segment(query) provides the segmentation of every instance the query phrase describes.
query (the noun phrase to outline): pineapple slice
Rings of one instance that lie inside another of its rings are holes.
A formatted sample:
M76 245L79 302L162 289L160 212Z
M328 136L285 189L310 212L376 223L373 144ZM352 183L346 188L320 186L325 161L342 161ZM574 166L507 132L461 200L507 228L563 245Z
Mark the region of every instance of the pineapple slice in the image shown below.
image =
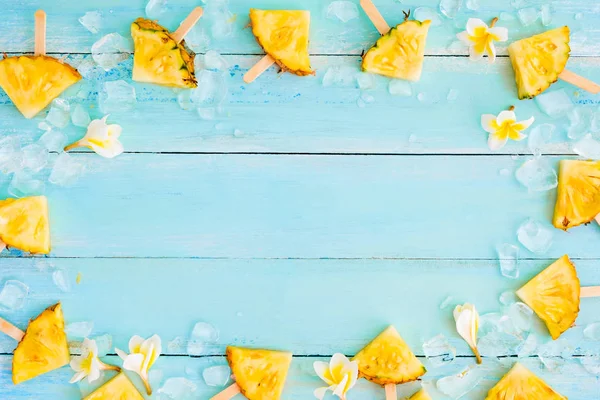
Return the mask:
M557 393L541 379L534 374L521 364L517 362L513 367L487 394L486 400L505 400L509 399L514 400L567 400L567 398Z
M431 21L427 20L422 22L413 20L408 20L403 23L393 28L385 35L380 38L372 48L367 51L363 58L362 67L363 71L374 73L394 78L398 78L413 81L418 81L421 76L423 66L425 46L428 32Z
M227 358L233 374L242 394L250 400L275 400L280 399L285 383L287 375L292 359L292 354L288 352L249 349L231 346L228 346L226 352Z
M266 10L250 9L250 19L253 33L259 44L268 55L272 57L282 70L302 76L313 74L310 64L308 49L309 41L310 11Z
M0 61L0 85L21 113L28 119L32 118L41 111L65 90L82 78L78 71L54 58L46 56L19 56L6 58Z
M143 397L124 373L120 373L92 393L85 397L83 400L143 400Z
M559 179L557 194L557 199L554 214L553 223L556 228L567 230L572 227L591 222L596 216L600 214L600 161L561 160L560 164Z
M425 368L412 352L394 327L390 326L359 352L353 359L358 361L359 374L368 380L380 385L384 386L388 384L400 384L416 380L426 372Z
M66 335L64 331L64 319L61 304L57 303L43 311L40 315L30 322L23 338L14 351L12 370L12 376L14 384L18 384L68 364L70 360L69 350Z
M153 83L167 86L183 88L193 88L198 87L194 72L194 54L186 49L184 42L177 43L166 29L157 23L143 18L138 18L131 26L131 32L134 42L134 62L132 80L140 82Z
M545 323L553 339L557 339L561 334L572 326L576 319L579 311L580 297L580 284L575 267L566 254L536 276L520 289L516 293Z
M0 202L0 240L8 246L17 248L21 250L33 253L48 254L50 251L50 237L48 215L48 206L46 197L42 196L37 196L18 199L7 199Z
M418 392L411 396L409 400L432 400L431 396L424 390L426 389L422 389L418 391Z
M533 98L548 88L552 83L556 82L559 76L566 66L570 51L569 43L570 39L570 31L568 27L564 26L513 43L509 46L508 50L515 74L519 99Z

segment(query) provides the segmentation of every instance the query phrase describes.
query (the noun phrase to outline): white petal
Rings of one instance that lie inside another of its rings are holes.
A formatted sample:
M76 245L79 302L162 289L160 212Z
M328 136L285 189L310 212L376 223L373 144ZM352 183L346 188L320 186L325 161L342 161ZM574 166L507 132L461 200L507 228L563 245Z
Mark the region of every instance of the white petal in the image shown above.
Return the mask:
M472 314L471 310L463 310L460 315L456 322L456 327L457 331L462 338L470 345L468 346L474 347L476 344L472 335Z
M519 131L516 138L511 138L512 140L517 141L521 141L525 139L526 137L527 139L527 135L520 132Z
M321 400L325 397L326 393L329 389L329 387L323 387L319 388L314 391L314 395L317 399Z
M488 146L491 150L496 151L501 149L507 143L508 139L508 137L503 138L499 138L498 136L494 134L490 134L488 140Z
M143 354L137 353L136 354L132 354L128 355L123 364L123 368L134 372L141 373L142 371L142 366L144 362L144 358Z
M475 50L475 46L473 45L469 47L469 52L470 60L473 61L477 61L483 58L484 54L483 52L480 53Z
M508 29L503 27L492 27L494 28L490 28L488 32L493 35L497 37L499 42L504 42L508 40Z
M495 132L495 129L493 125L497 118L495 115L489 114L485 114L481 116L481 123L482 127L486 132L493 133Z
M123 153L124 149L122 144L117 140L110 142L103 142L103 146L100 146L95 143L87 142L85 146L88 146L95 152L99 155L106 158L113 158Z
M86 373L82 371L75 373L74 376L70 379L69 383L75 383L81 381L86 375Z
M337 386L334 391L333 394L341 398L344 398L345 392L345 388L348 381L348 375L345 375L342 380L342 381L337 384Z
M96 357L98 352L97 344L95 340L84 338L84 340L82 346L84 348L90 353L94 355L94 357Z
M500 125L507 121L514 122L516 121L516 116L514 112L514 111L505 110L500 113L497 118L497 124Z
M121 126L116 124L113 124L108 126L108 133L109 137L116 139L120 137L122 133L122 128Z
M469 35L474 36L476 27L477 28L482 27L488 28L488 26L485 22L480 19L476 18L470 18L467 23L466 26L466 31L467 31Z
M329 385L335 384L331 380L327 378L326 374L330 373L329 372L329 365L327 362L321 361L317 361L312 364L317 375L325 382Z
M496 50L495 46L493 42L489 43L489 49L491 53L488 54L489 62L490 63L494 63L496 59Z
M70 362L70 366L74 371L78 372L82 370L83 357L79 356L76 356L72 358Z
M335 353L332 357L330 361L330 370L333 370L334 368L343 367L346 363L348 360L346 356L340 353Z
M129 342L129 347L130 353L135 353L139 352L140 348L144 342L143 338L137 335L133 335Z
M535 119L536 118L532 117L528 119L523 121L517 122L518 125L521 125L522 129L519 130L525 130L527 129L534 123Z
M472 43L469 37L470 37L467 31L465 31L458 33L456 36L460 41L468 45L471 45Z
M128 354L121 350L117 348L115 348L115 350L118 356L123 360L125 360L127 358Z
M356 384L358 377L358 361L351 361L348 367L350 370L350 383L351 381L349 388L351 388Z
M100 370L101 369L95 368L90 371L90 373L87 379L89 383L91 383L99 379L101 375Z
M154 335L145 341L140 348L141 352L145 355L145 359L143 365L143 370L148 371L152 366L156 360L160 355L162 350L161 345L161 340L158 335Z

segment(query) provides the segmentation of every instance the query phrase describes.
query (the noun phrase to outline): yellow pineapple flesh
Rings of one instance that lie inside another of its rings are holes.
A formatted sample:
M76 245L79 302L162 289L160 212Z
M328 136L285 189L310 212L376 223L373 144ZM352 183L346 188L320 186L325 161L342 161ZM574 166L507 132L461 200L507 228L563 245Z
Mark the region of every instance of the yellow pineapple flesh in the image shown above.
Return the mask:
M310 17L309 11L284 10L266 10L250 9L250 19L253 33L259 44L270 57L284 70L301 76L313 74L308 53Z
M186 49L184 42L177 43L168 30L157 23L143 18L138 18L131 26L131 32L134 43L134 62L132 79L139 82L152 83L173 87L186 88L194 88L198 86L195 77L194 54Z
M554 391L551 387L521 364L517 362L513 367L487 394L486 400L567 400L567 398Z
M513 43L509 46L508 50L515 74L519 99L533 98L544 91L553 83L557 81L559 76L565 68L570 54L570 31L568 27L564 26Z
M388 384L400 384L413 381L426 373L426 369L416 357L393 326L390 326L359 352L353 359L358 361L359 374L366 379L380 385L384 386Z
M226 352L227 358L236 382L239 387L242 394L249 400L276 400L280 399L285 383L287 375L292 359L292 354L288 352L242 348L232 346L228 346Z
M45 196L37 196L18 199L7 199L0 202L0 240L10 247L14 247L21 250L33 253L46 254L50 253L50 238L48 214L48 204Z
M371 49L369 49L363 58L362 67L363 71L379 74L393 78L397 78L412 81L418 81L421 77L424 59L425 48L428 31L431 22L428 20L421 22L419 21L409 20L391 29L387 34L382 36Z
M52 57L44 56L17 56L6 58L0 61L0 85L17 108L26 118L31 119L47 106L66 89L81 79L79 72L70 66Z
M143 400L144 398L124 373L120 373L95 391L84 398L83 400Z
M578 225L589 223L600 214L600 161L562 160L560 163L556 205L554 213L553 223L556 228L567 230Z
M418 391L418 392L411 396L409 400L432 400L431 396L424 390L426 389L422 389Z
M59 303L46 309L37 317L29 323L24 336L14 352L12 370L12 376L14 384L18 384L53 370L63 367L69 363L70 357L67 339L64 329L64 319L61 304Z
M573 325L578 315L580 302L580 284L575 267L566 254L541 272L520 289L516 293L545 323L553 339L556 339Z

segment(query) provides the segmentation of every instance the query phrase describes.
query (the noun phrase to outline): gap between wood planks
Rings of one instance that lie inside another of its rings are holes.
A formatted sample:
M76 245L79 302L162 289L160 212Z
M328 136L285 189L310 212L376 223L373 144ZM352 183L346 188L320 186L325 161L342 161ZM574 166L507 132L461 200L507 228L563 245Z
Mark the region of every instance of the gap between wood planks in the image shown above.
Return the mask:
M515 156L524 157L533 157L533 153L520 153L516 152L506 153L458 153L454 152L420 153L405 153L401 152L397 153L341 152L275 152L271 151L259 152L248 152L240 151L224 152L206 151L208 152L194 151L187 152L181 151L124 151L123 154L136 155L136 154L145 155L242 155L273 156L383 156L388 157L392 156L419 157L445 157L449 156L460 157L511 157ZM554 157L579 157L574 153L548 153L541 156ZM68 152L74 154L96 154L91 150L77 150ZM57 154L56 152L50 152Z

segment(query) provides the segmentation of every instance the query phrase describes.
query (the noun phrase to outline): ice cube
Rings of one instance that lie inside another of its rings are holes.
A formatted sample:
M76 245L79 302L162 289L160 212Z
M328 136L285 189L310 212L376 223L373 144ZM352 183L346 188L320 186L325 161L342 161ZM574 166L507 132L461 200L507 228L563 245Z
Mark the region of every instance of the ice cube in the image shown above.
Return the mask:
M210 49L203 57L204 68L208 70L215 71L222 71L228 69L228 63L222 55L216 51Z
M366 73L358 73L356 76L357 87L362 90L367 90L374 89L375 87L375 80L372 74Z
M530 192L539 192L551 190L557 186L558 182L556 171L552 167L544 158L536 157L525 162L516 172L516 177L519 182L529 189Z
M542 23L544 26L548 26L551 24L552 20L552 14L551 5L549 4L542 4L540 14Z
M164 375L163 371L159 369L153 369L149 372L148 377L148 379L151 387L158 387L161 383L163 379Z
M511 291L506 291L500 294L499 301L502 305L508 306L518 301L518 299L515 293Z
M582 13L577 13L574 15L574 19L576 20L580 20L584 18L584 14Z
M170 352L181 353L184 351L185 345L185 341L182 337L178 336L172 340L168 342L167 347Z
M191 90L189 101L194 105L195 108L211 108L218 107L223 102L227 95L227 86L221 73L206 70L202 70L196 75L198 83L198 88Z
M496 246L496 248L500 265L500 270L502 275L510 279L517 279L519 276L519 270L518 266L519 256L519 248L514 245L505 243L500 245Z
M538 342L537 336L531 332L525 341L519 346L517 354L519 358L525 358L534 355L537 348Z
M521 332L515 325L514 321L507 315L502 315L498 321L498 328L500 333L505 333L513 337L518 338Z
M508 22L513 21L517 18L512 14L508 12L501 12L499 18L502 21Z
M480 316L479 331L479 335L482 337L492 332L499 332L499 322L502 316L501 314L497 313L488 313Z
M42 130L43 131L48 131L52 129L52 126L45 121L43 121L38 124L38 129Z
M7 174L18 171L22 168L23 162L23 158L20 141L17 137L11 136L0 139L0 170L5 174Z
M564 89L561 89L553 91L548 91L537 96L535 98L536 103L541 111L553 118L558 118L566 115L573 109L574 105Z
M91 33L96 34L102 29L103 21L101 12L97 11L90 11L85 13L82 17L79 18L79 22Z
M0 310L6 312L15 311L21 309L24 305L30 289L23 283L17 280L7 280L4 284L0 292Z
M72 122L75 126L87 128L91 121L90 116L88 112L81 104L77 104L74 108L71 117Z
M428 7L419 7L414 10L413 15L414 19L420 21L430 20L432 27L440 26L442 23L442 19L435 9Z
M491 332L481 337L478 343L478 348L482 356L489 357L498 357L510 355L514 352L515 349L521 342L518 337L508 333L504 331ZM501 316L499 322L503 320ZM504 321L508 321L506 318Z
M92 57L97 64L106 71L108 71L115 67L120 63L128 59L130 54L133 53L133 45L131 39L127 39L117 33L112 33L107 35L106 35L93 44L92 49Z
M145 12L148 19L155 20L159 19L167 10L167 0L149 0L145 8Z
M517 14L520 21L523 26L529 26L536 22L539 19L540 15L538 11L535 7L529 7L518 10Z
M66 134L59 130L52 129L43 134L40 138L38 142L44 146L48 151L58 152L62 152L64 148L67 144L68 138Z
M242 130L238 129L234 129L233 136L239 138L244 136L244 132Z
M202 375L205 382L208 386L218 387L222 387L226 386L230 379L231 374L231 370L229 366L225 365L215 366L209 367L203 370Z
M534 312L530 307L525 304L521 302L515 302L509 306L508 315L511 320L516 328L521 332L528 332L531 328L532 324L532 320Z
M440 0L439 8L442 14L451 19L455 18L462 6L463 0Z
M328 68L323 78L322 83L324 87L336 86L341 87L350 87L354 86L355 78L357 72L355 68L348 66L341 65L339 66L335 66Z
M337 19L345 23L359 17L359 12L356 4L350 1L333 1L328 5L326 13L328 19Z
M418 100L422 103L425 104L434 104L439 103L440 99L438 95L434 93L424 92L422 92L417 95Z
M112 349L113 339L111 335L109 334L105 334L103 335L97 336L93 338L96 342L98 350L98 355L99 357L103 357L110 353Z
M439 308L441 310L447 308L452 302L454 300L452 296L448 296L440 303Z
M372 104L375 100L374 96L368 93L362 93L360 97L360 101L361 100L366 104Z
M410 97L413 93L412 86L408 81L397 79L392 79L389 83L388 89L390 94L396 96Z
M454 102L458 99L459 93L459 91L455 89L450 89L447 95L447 100L449 103L453 103Z
M445 377L438 380L436 384L437 389L444 394L454 400L461 398L475 388L480 383L483 378L483 372L477 367L468 367L458 374Z
M233 21L235 20L235 16L228 10L224 10L212 14L210 21L212 22L210 29L211 36L216 39L223 39L228 37L233 34Z
M71 288L71 283L69 279L68 275L66 271L61 269L56 269L55 271L54 269L52 276L54 284L63 292L70 292Z
M480 0L466 0L466 6L469 10L473 10L474 11L478 10L480 6L479 1Z
M23 166L28 169L32 172L37 172L44 168L48 161L49 154L48 150L42 145L34 143L24 147L22 150L23 162Z
M90 80L99 78L101 74L104 75L104 70L97 65L93 58L85 58L77 67L78 72L85 78Z
M540 360L549 371L555 371L561 368L566 362L572 358L574 350L565 339L559 339L555 340L552 340L538 347L538 355Z
M437 368L452 363L456 356L456 349L452 346L451 346L446 338L443 334L440 334L424 342L422 348L425 355L433 367Z
M551 140L556 129L555 125L549 124L542 124L533 128L530 133L528 137L528 148L532 151L533 155L537 157L541 155L544 147L548 145Z
M18 172L14 174L8 188L8 193L12 196L19 198L26 197L34 195L40 195L44 193L45 189L45 183L39 179L35 179L30 175L24 172Z
M52 101L51 105L50 110L46 118L46 121L55 127L60 128L65 128L69 124L70 120L70 106L68 100L57 98Z
M568 137L572 140L576 140L582 137L591 130L592 126L592 122L595 117L595 112L591 108L585 107L578 107L573 109L568 113L568 117L570 122L567 133Z
M124 112L131 111L137 104L136 92L134 87L123 80L119 80L115 81L109 81L104 83L104 90L99 95L99 102L100 110L105 114Z
M61 186L73 186L79 178L85 171L85 166L74 158L66 153L61 153L57 158L49 178L49 182Z
M587 159L600 160L600 141L594 139L591 134L587 134L572 145L573 151L579 155Z
M519 242L530 251L537 254L544 254L549 250L552 244L553 236L553 231L541 223L530 218L518 227L517 235Z
M185 378L181 377L167 379L163 386L159 390L158 388L157 396L159 400L191 400L196 398L197 385Z
M67 324L65 328L65 332L69 339L81 339L89 337L94 327L94 323L89 321L83 321L81 322L76 322Z
M596 341L600 341L600 322L595 322L597 323L592 323L586 326L583 332L585 338L591 340Z
M194 356L204 355L208 345L213 344L217 342L219 338L219 333L217 329L209 323L203 322L197 322L195 325L191 333L188 343L188 354Z
M204 29L201 24L197 24L185 35L186 45L191 49L196 52L206 52L210 44L210 39L206 33L205 34Z
M587 354L580 357L579 356L579 360L584 369L591 374L596 376L600 376L600 355L591 354Z

